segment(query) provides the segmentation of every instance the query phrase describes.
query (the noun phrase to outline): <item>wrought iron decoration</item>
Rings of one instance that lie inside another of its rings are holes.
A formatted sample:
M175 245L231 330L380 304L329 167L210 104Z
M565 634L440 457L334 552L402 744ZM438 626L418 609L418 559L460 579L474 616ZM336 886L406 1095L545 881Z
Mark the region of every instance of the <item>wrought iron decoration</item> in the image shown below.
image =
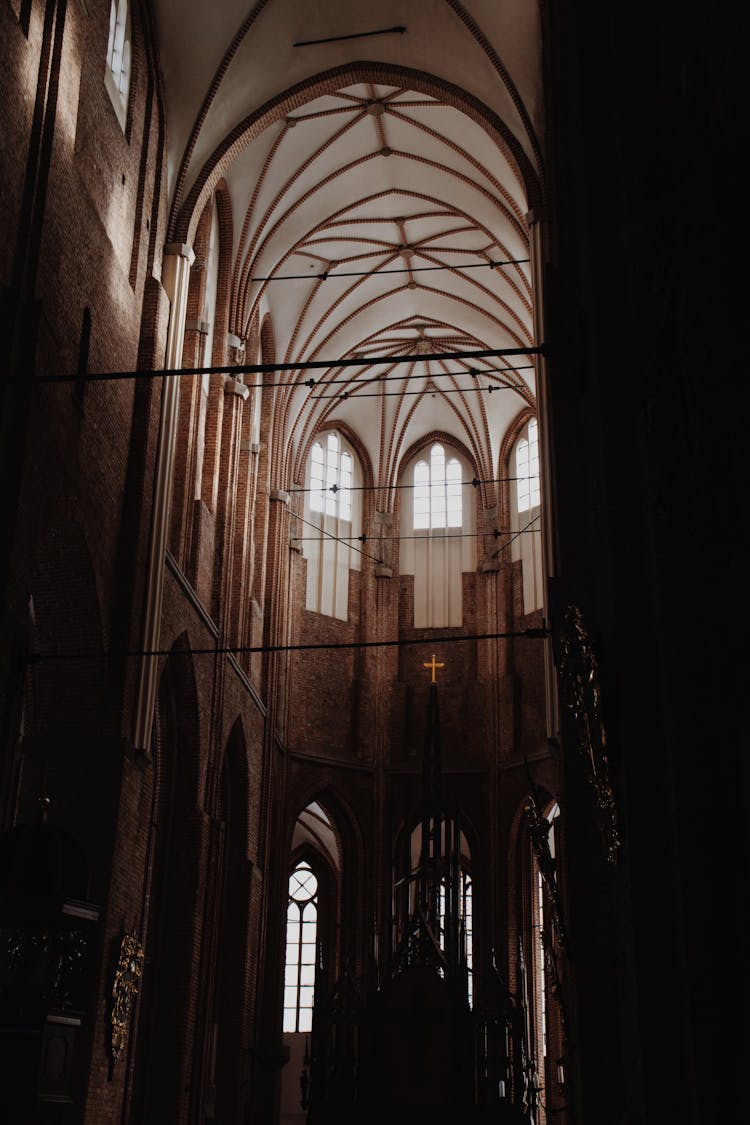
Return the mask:
M549 842L550 823L541 812L533 784L529 778L531 788L524 811L529 828L529 832L540 872L548 893L552 919L552 925L561 948L567 945L567 936L562 913L555 861L552 857Z
M565 613L560 644L559 666L563 701L574 717L578 730L578 745L586 766L587 779L594 793L596 816L603 843L605 858L612 865L616 864L620 845L614 796L609 780L606 735L601 715L601 702L597 660L590 637L578 606L569 605Z
M111 1036L111 1058L116 1062L127 1043L132 1004L139 990L143 966L144 950L134 935L126 933L121 942L118 963L116 967L112 991Z

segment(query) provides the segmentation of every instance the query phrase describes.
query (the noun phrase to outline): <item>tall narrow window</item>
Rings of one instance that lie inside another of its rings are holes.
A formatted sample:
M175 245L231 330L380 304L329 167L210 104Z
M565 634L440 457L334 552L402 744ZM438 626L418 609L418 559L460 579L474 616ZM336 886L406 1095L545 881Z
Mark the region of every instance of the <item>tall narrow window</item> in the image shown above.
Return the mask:
M311 497L310 506L313 511L323 512L346 522L351 522L351 510L352 458L350 454L342 449L340 439L336 433L329 433L324 447L320 442L314 444L311 456Z
M323 805L313 799L299 814L293 829L291 841L287 906L285 973L283 999L283 1042L289 1060L281 1069L279 1121L302 1123L306 1118L301 1101L300 1074L307 1069L315 996L316 975L323 971L327 987L331 987L339 974L338 945L339 939L349 948L351 938L336 927L341 909L341 883L343 856L338 829ZM325 1018L321 1033L325 1038Z
M467 976L467 996L469 1007L473 1007L473 896L471 874L462 866L459 872L459 915L461 924L463 928L463 944ZM440 948L445 951L446 900L445 882L443 882L440 897Z
M461 875L462 915L463 920L468 986L468 998L469 1006L473 1007L473 884L470 874L462 869Z
M473 526L471 506L464 503L462 479L472 476L456 455L451 455L441 443L434 443L430 449L428 458L420 458L405 475L407 484L414 486L404 492L403 523L412 528L416 535L405 538L401 554L401 572L414 575L414 626L419 628L460 626L463 622L462 605L462 573L474 568L473 548L470 531Z
M307 1032L311 1030L314 999L318 906L318 882L308 863L302 860L291 873L289 883L287 919L283 1030L287 1032Z
M537 871L538 922L541 947L539 951L539 961L540 967L538 977L540 1012L540 1035L542 1059L546 1061L547 1051L547 995L545 961L545 943L544 890L541 872Z
M110 21L107 55L107 63L105 71L105 82L121 126L125 130L127 118L127 110L131 71L131 22L129 0L111 0Z
M543 607L543 576L541 538L541 501L539 437L537 420L532 418L519 436L510 462L511 476L516 476L515 486L511 494L511 514L514 537L511 542L511 556L514 561L522 560L523 600L524 613L528 614Z
M318 528L318 536L311 536L311 529L307 526L304 544L307 561L307 582L306 605L308 609L344 620L348 617L349 569L358 567L359 556L349 546L356 536L355 524L357 520L354 486L355 459L336 432L329 432L324 438L313 445L309 459L306 522Z
M413 525L415 530L431 529L460 528L462 523L461 469L458 458L452 457L447 462L443 445L435 444L431 448L429 461L419 460L414 469L414 502Z
M550 993L546 963L548 950L553 950L555 943L555 922L548 891L536 858L533 856L531 866L531 923L534 939L531 952L531 964L533 996L532 1042L530 1046L534 1053L541 1096L538 1121L542 1125L547 1120L546 1111L550 1106L544 1092L551 1090L551 1061L560 1055L562 1047L559 1011L553 1000L554 992ZM546 814L546 819L549 825L548 838L550 857L556 863L556 838L559 831L558 819L560 814L559 805L555 802Z
M528 511L540 504L539 446L538 439L538 426L536 420L532 419L528 425L526 436L522 437L517 443L516 450L517 503L519 513Z

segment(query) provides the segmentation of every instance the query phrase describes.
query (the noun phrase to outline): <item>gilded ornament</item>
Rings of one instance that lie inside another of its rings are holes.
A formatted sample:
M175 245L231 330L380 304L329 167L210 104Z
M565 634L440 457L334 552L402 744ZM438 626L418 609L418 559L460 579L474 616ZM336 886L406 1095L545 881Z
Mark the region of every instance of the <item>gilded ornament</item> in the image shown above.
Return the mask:
M138 993L143 969L144 950L134 935L126 934L122 939L117 967L115 973L112 991L111 1036L111 1058L116 1062L127 1043L130 1019L133 1002Z
M585 626L579 606L571 605L566 610L561 637L559 666L563 701L575 720L578 730L578 745L586 765L587 779L593 791L596 816L602 838L606 861L612 865L616 864L620 845L614 796L609 780L606 735L601 713L601 699L597 661L590 636Z

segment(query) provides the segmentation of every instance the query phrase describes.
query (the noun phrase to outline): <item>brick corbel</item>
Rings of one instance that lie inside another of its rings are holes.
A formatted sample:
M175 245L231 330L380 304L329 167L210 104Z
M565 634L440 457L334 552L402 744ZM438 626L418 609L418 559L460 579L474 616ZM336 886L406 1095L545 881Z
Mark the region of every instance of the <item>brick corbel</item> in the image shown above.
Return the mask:
M239 380L226 376L224 383L224 391L225 395L232 395L240 397L244 403L249 398L250 392L250 388L245 384Z

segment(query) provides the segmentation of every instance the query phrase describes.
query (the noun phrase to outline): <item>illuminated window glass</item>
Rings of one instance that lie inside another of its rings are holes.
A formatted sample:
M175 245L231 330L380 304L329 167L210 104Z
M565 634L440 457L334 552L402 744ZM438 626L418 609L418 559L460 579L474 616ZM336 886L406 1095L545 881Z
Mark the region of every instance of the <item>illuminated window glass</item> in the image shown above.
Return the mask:
M352 453L346 449L340 436L335 432L330 432L312 445L309 458L305 509L306 531L303 548L307 563L306 609L344 620L348 619L349 570L358 568L359 556L350 546L357 534L354 524L359 520L353 499L355 465ZM318 537L313 533L318 528Z
M466 464L453 452L439 443L434 443L427 454L406 468L404 482L413 486L405 494L402 527L414 529L415 535L405 535L400 552L401 574L414 574L414 612L413 623L416 628L457 627L463 623L463 575L475 567L472 505L464 502L465 478L469 475Z
M468 998L469 1006L473 1006L473 885L470 875L465 871L461 871L462 915L464 924L465 944L468 985Z
M459 919L463 928L464 950L467 973L467 992L469 1007L473 1006L473 906L472 881L469 872L461 868L459 874ZM440 949L445 950L446 900L444 881L440 891Z
M352 456L342 448L338 434L329 433L324 447L319 441L315 443L311 452L310 509L346 521L351 521L352 503L351 491L352 483Z
M537 891L539 926L541 946L539 953L540 968L538 973L540 1000L542 1056L546 1058L547 1052L547 999L546 974L544 965L545 933L544 928L545 924L544 911L544 890L541 872L537 870Z
M532 419L529 423L526 435L519 440L516 449L517 505L519 513L540 505L539 445L538 438L538 428L536 420Z
M105 82L122 127L125 128L131 72L131 40L130 9L128 0L111 0L110 21L107 54L107 65L105 73Z
M288 897L283 1028L285 1032L310 1032L312 1025L312 1015L314 1000L318 902L318 881L306 861L301 861L290 874Z
M545 1060L548 1053L549 1007L545 966L545 954L546 942L550 940L550 932L551 919L546 917L544 881L538 866L534 863L536 874L536 885L534 889L536 898L534 926L538 927L539 947L536 953L535 968L536 986L539 998L539 1030L542 1060ZM546 818L549 824L548 841L551 859L556 860L556 836L559 831L558 818L560 814L559 804L555 803L547 814Z
M421 460L414 467L413 527L417 530L461 527L462 522L461 469L457 458L446 460L444 447L437 443L431 447L429 462Z

